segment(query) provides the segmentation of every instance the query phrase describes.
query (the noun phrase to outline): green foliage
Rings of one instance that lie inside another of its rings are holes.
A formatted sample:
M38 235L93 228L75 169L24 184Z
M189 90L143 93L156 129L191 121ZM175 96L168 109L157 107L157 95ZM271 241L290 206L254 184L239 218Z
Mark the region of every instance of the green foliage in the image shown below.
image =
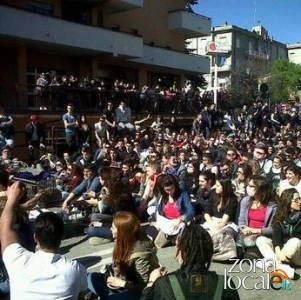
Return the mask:
M231 98L231 104L235 107L239 107L245 104L249 104L251 103L257 98L258 94L258 86L257 79L255 75L243 73L241 73L233 75L231 88L230 92Z
M288 60L281 59L274 62L269 79L269 83L271 95L271 100L274 102L286 101L293 97L296 97L297 91L298 83L301 77L301 66L288 61Z

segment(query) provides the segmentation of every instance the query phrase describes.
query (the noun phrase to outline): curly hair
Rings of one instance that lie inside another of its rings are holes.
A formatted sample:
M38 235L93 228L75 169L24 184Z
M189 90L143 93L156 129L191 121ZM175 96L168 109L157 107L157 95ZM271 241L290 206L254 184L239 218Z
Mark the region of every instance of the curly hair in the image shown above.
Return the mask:
M278 206L274 217L272 223L274 224L278 223L282 223L285 220L289 213L291 208L291 204L294 194L299 192L295 189L293 188L289 188L291 189L284 190L281 195L278 202Z
M207 271L210 266L213 254L213 243L211 237L207 231L198 224L193 223L189 226L185 227L182 233L178 236L177 241L177 256L180 252L183 262L181 268L186 270L189 272L196 267Z

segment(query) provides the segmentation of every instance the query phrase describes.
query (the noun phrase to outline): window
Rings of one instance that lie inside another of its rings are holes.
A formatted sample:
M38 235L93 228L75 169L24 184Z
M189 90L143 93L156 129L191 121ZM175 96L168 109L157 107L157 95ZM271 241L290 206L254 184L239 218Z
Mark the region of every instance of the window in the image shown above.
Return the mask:
M220 67L224 66L226 61L226 57L224 56L222 56L218 55L217 58L217 65Z
M254 50L255 52L259 52L259 42L256 38L254 45Z

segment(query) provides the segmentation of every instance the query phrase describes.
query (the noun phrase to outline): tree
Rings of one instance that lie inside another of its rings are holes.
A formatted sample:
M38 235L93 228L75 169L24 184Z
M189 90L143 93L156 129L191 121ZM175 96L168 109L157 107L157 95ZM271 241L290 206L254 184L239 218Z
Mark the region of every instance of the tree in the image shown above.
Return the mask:
M298 84L301 77L301 66L288 61L288 60L281 59L274 62L269 78L268 82L270 87L271 96L271 100L274 102L286 101L292 98L296 98L298 91Z
M206 81L203 76L199 74L200 75L186 75L186 79L190 81L192 87L197 88L206 89L208 83Z
M186 6L185 4L186 9L190 12L194 12L193 11L192 7L198 4L199 0L186 0Z
M251 58L246 60L243 56L242 59L237 62L235 70L232 74L231 81L231 87L230 91L231 95L231 101L234 106L240 106L244 104L248 104L253 102L258 96L258 78L266 73L267 66L266 62L259 59L255 59Z
M232 83L230 91L231 97L231 104L235 107L239 107L245 104L249 104L251 103L257 98L258 94L258 85L257 78L256 76L252 74L242 73L237 73L232 75Z

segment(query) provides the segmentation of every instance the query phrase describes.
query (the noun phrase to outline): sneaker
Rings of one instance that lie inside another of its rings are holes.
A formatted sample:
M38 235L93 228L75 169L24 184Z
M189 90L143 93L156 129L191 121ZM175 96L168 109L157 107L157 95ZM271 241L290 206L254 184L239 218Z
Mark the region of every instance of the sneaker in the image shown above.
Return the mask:
M97 237L90 237L89 240L89 244L93 246L102 245L109 243L111 243L111 240L103 238Z
M295 275L295 269L290 266L290 265L282 263L278 263L277 265L277 269L282 270L288 275L289 279L294 279Z
M260 259L256 260L255 266L259 269L260 269L265 272L269 270L273 270L271 269L275 266L277 266L278 269L278 264L276 263L275 265L275 262L270 259L262 258L264 259Z

